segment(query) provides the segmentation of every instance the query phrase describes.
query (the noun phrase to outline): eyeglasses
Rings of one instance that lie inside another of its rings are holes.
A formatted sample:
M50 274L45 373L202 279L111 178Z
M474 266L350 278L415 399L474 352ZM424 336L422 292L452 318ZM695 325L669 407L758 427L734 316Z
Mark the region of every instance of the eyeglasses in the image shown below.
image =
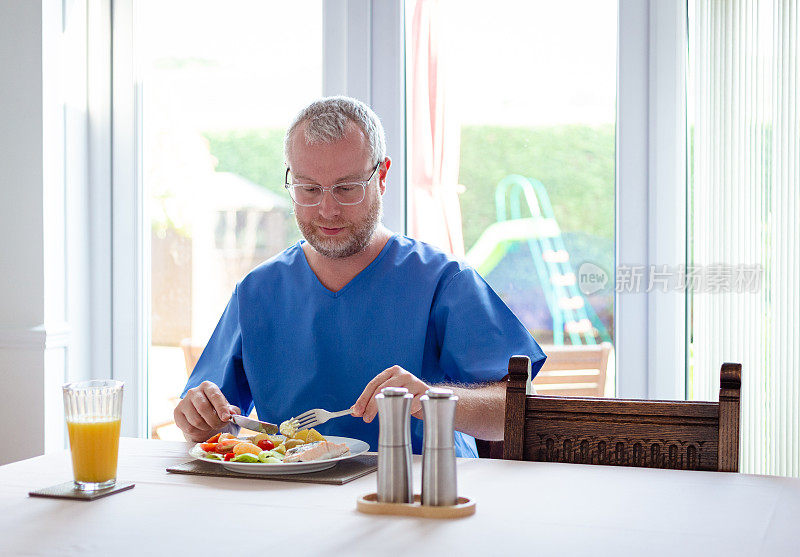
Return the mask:
M355 181L337 184L327 187L311 184L292 183L291 169L286 169L285 181L284 185L294 202L298 205L307 207L320 205L325 191L329 191L335 200L342 205L355 205L361 203L365 197L365 191L380 165L380 161L375 167L367 180L363 181Z

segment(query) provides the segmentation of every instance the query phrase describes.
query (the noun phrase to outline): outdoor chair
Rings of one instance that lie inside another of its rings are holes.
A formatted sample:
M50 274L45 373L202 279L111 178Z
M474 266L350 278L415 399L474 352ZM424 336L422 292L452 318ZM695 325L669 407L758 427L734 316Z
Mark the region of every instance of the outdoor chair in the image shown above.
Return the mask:
M613 389L606 390L607 370L614 357L613 345L607 341L594 345L545 345L541 347L547 358L543 366L533 380L533 390L527 389L528 394L534 394L569 396L583 396L602 397L608 394L613 394Z
M187 379L191 374L201 355L205 345L193 343L192 339L186 338L181 341L180 346L183 352ZM160 439L159 431L163 428L175 425L174 419L166 419L151 425L151 439ZM170 397L170 403L173 407L177 405L181 397Z
M197 344L191 339L187 338L182 340L180 344L184 355L186 373L188 378L191 374L199 359L205 347L205 344ZM151 439L160 439L159 430L163 428L176 425L173 419L168 419L155 424L151 426ZM170 402L173 407L177 405L181 397L171 397ZM257 414L254 408L248 416L257 420ZM243 432L248 432L249 430L242 429Z

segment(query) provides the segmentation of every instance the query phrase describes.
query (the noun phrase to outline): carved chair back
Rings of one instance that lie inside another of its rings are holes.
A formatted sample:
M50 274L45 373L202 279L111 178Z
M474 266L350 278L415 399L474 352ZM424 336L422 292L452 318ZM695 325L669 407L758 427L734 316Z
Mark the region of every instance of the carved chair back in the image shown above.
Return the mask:
M563 397L525 394L530 370L530 360L522 355L510 358L507 383L505 434L503 445L503 459L720 471L738 472L741 364L728 363L722 364L719 402L631 400L582 397Z

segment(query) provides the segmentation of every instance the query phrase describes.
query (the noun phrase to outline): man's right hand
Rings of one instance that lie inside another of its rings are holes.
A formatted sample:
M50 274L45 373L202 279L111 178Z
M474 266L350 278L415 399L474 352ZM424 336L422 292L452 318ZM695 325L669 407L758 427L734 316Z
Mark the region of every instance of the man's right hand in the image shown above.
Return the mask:
M196 442L204 441L220 431L230 420L231 414L241 414L241 410L237 407L229 404L217 385L209 381L205 381L198 386L188 390L186 396L179 402L174 411L174 420L176 424L183 432L187 439Z

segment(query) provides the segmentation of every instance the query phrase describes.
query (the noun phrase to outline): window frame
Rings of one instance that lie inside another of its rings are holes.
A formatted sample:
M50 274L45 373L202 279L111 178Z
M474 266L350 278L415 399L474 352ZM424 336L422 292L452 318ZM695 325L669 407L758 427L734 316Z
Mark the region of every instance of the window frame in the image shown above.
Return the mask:
M122 413L122 435L139 437L146 436L148 431L148 380L147 367L150 332L150 309L149 242L145 240L145 231L150 229L145 222L145 207L141 173L141 83L135 61L135 39L134 26L137 3L133 0L111 0L110 18L111 24L111 129L110 202L111 218L110 267L111 377L125 382L126 386Z
M323 4L323 96L348 95L369 104L380 117L386 136L387 155L392 159L384 201L384 224L393 231L406 233L406 198L405 103L404 0L326 0Z
M687 35L686 2L681 0L620 0L618 6L618 72L616 178L616 265L674 266L686 263L686 95ZM686 343L687 332L685 291L615 294L615 349L617 361L617 397L628 398L684 400L687 366Z

